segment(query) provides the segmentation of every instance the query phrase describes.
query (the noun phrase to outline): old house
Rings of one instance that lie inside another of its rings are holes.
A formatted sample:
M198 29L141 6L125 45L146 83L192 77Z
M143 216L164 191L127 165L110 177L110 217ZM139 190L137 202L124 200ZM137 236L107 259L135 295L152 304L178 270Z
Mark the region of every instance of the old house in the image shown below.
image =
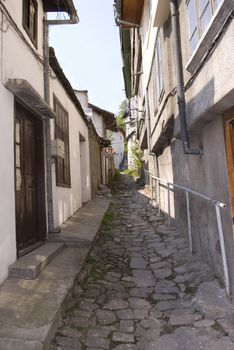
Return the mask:
M64 153L63 157L57 156L57 153L53 154L54 158L52 165L53 197L54 228L59 226L85 203L91 198L90 177L89 137L88 121L84 112L70 84L56 58L54 50L50 47L50 66L52 70L50 81L50 85L51 101L53 101L56 118L52 123L52 145L56 148L61 140L64 144Z
M175 220L185 232L189 234L190 242L190 249L199 252L213 267L216 273L224 282L228 293L234 289L233 192L233 179L234 167L233 144L234 92L233 81L234 71L233 67L234 53L230 48L234 46L233 1L223 0L208 0L204 1L192 0L182 1L166 0L141 0L136 2L129 0L115 0L116 23L120 26L121 43L124 66L124 74L126 94L131 104L131 108L136 111L136 128L140 147L145 150L145 166L155 177L152 182L158 204L163 212L170 216L171 221Z
M114 114L90 103L88 97L88 90L75 90L76 95L80 102L85 112L87 117L95 129L95 133L91 127L90 132L90 147L93 151L90 156L91 172L91 181L94 195L97 191L97 186L101 183L106 185L110 182L113 177L115 173L115 166L114 151L111 145L111 136L108 136L108 132L111 135L118 132L118 130L115 119ZM97 134L99 138L100 147L98 155L97 140L95 134ZM98 161L99 156L100 166L99 168Z
M58 1L48 0L10 0L0 3L1 20L0 45L1 76L0 89L1 118L2 124L0 142L0 157L2 165L0 175L0 191L3 204L0 211L0 283L8 276L8 267L18 258L46 242L49 234L90 198L90 179L88 133L86 118L78 101L75 97L69 84L52 52L49 59L48 32L50 25L78 23L78 19L73 2L69 0ZM48 20L46 15L50 12L62 12L67 14L65 19L57 20Z
M116 132L112 132L110 136L111 142L112 147L114 151L114 155L115 169L120 169L120 167L123 161L125 149L125 132L122 128L118 128L118 131Z

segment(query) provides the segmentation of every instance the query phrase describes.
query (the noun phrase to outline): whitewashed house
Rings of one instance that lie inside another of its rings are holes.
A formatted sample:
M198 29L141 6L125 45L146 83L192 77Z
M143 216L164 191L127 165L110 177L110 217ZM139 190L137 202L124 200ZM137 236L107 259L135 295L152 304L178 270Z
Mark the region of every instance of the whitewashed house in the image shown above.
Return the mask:
M116 169L120 169L120 166L123 161L124 156L125 138L125 131L122 129L118 129L118 131L111 134L111 144L114 150L114 157L115 167Z
M54 160L52 164L53 198L54 228L59 226L85 203L91 199L90 176L89 151L89 135L86 116L70 84L62 70L55 55L54 50L50 47L50 66L54 72L50 78L50 89L51 101L53 101L55 112L59 117L52 121L51 134L52 143L59 139L64 142L65 152L64 158L54 156ZM57 79L54 79L54 73Z
M99 136L100 140L100 151L101 173L101 178L102 184L106 185L110 182L113 177L115 173L115 158L114 156L115 152L111 142L114 134L118 133L118 130L115 119L114 114L99 107L89 102L88 94L88 90L75 90L76 95L78 98L86 114L87 118L91 121L94 126L96 131ZM92 172L91 177L92 178L96 177L96 172L95 167ZM92 163L91 166L92 169Z
M8 267L23 255L46 242L49 234L84 203L90 198L89 174L87 136L87 126L81 107L70 94L66 86L64 75L58 73L53 65L53 72L49 64L48 35L48 27L54 24L77 23L78 19L73 2L69 0L9 0L0 2L0 59L1 65L0 98L2 126L0 132L0 159L1 163L0 180L1 205L0 210L0 283L8 276ZM47 20L47 12L66 12L68 18L64 20Z

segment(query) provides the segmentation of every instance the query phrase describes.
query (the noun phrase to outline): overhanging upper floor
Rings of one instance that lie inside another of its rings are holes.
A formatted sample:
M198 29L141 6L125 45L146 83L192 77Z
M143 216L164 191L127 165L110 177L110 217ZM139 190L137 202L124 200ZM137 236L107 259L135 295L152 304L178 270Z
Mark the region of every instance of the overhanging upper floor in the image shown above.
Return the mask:
M66 12L70 15L72 15L74 13L75 9L74 4L72 0L42 0L45 13L46 12Z

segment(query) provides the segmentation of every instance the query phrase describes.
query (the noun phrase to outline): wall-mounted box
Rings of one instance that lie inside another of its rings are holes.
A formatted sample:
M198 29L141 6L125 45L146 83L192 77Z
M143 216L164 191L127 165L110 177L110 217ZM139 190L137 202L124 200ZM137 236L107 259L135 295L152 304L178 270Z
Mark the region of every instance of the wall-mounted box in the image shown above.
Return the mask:
M65 146L63 141L58 138L56 139L51 141L51 153L52 157L59 157L64 159L65 157Z

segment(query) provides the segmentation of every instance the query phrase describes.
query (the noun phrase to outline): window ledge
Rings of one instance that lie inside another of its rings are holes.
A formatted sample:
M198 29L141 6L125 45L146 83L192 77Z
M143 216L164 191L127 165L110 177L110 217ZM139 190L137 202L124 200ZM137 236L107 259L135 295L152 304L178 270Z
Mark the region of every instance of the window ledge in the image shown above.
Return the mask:
M220 4L215 13L208 27L202 36L196 48L188 62L185 69L191 73L194 73L204 56L210 47L211 44L220 30L222 25L223 25L228 16L233 9L233 5L232 1L228 0L224 0Z

